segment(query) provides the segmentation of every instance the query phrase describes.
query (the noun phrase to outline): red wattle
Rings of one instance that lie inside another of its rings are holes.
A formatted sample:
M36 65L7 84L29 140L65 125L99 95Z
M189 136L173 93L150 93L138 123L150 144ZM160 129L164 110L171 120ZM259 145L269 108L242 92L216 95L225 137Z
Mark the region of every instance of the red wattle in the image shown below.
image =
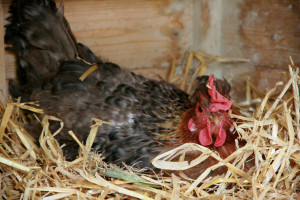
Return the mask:
M211 144L212 142L212 136L210 130L210 123L208 119L207 121L207 126L204 128L200 130L199 137L199 141L201 145L206 146Z

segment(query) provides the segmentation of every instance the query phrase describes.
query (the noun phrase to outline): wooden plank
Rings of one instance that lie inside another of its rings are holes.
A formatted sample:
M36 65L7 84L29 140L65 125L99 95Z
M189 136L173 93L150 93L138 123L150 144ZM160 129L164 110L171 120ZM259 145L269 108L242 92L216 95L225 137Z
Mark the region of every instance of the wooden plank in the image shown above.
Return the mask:
M3 100L2 97L6 98L7 96L6 78L5 64L4 59L5 61L4 48L4 23L3 10L2 3L1 1L0 12L0 96L3 103L4 98Z
M170 70L170 68L154 67L150 67L152 68L144 68L134 69L133 72L137 74L142 75L149 78L157 80L166 80L166 76L167 78Z
M221 50L222 28L222 14L223 4L222 0L203 0L199 2L201 2L200 9L200 19L195 19L195 23L200 23L199 35L201 36L200 42L201 50L205 50L207 53L216 54L220 54Z
M281 0L266 1L256 0L226 0L223 5L222 47L222 55L227 56L248 58L251 62L247 64L231 65L227 65L223 73L227 77L231 76L239 80L237 74L242 73L251 77L251 81L253 81L258 88L265 92L273 88L276 82L287 80L282 72L287 71L289 62L289 57L291 55L296 65L300 66L300 33L299 18L300 2L292 0L281 1ZM242 92L244 87L238 85L233 89Z
M224 16L224 25L222 30L223 34L223 38L224 54L234 53L236 55L247 56L252 62L252 64L258 67L270 67L283 69L287 69L287 65L289 62L289 56L293 57L295 63L300 63L300 39L299 14L300 6L300 2L292 0L280 1L282 0L273 0L273 2L256 0L245 0L233 1L227 0L226 4L227 12Z
M194 0L193 17L193 47L192 45L193 51L197 51L201 50L200 46L202 37L201 38L201 34L200 34L202 26L201 25L203 24L201 20L201 14L203 14L202 10L201 12L202 5L202 1L196 0Z
M192 49L193 31L193 1L187 0L183 1L155 0L142 0L138 1L134 0L104 0L100 1L88 0L64 0L65 15L78 41L88 46L99 56L105 59L116 63L124 67L134 70L143 68L160 67L164 68L169 67L172 59L178 59L177 63L181 63L184 53ZM7 73L7 78L11 78L15 77L14 59L11 55L6 55ZM6 13L9 2L6 0L5 6Z
M194 24L200 23L199 27L194 30L194 35L197 35L201 38L195 44L199 43L200 48L198 49L206 52L210 54L221 55L222 33L222 22L223 0L202 0L197 2L197 6L199 10L197 12L201 14L196 14L195 10L195 17L199 17L194 19ZM220 68L220 64L215 63L211 64L207 70L207 74L214 74L218 77L222 77L222 68ZM196 37L198 36L193 36Z

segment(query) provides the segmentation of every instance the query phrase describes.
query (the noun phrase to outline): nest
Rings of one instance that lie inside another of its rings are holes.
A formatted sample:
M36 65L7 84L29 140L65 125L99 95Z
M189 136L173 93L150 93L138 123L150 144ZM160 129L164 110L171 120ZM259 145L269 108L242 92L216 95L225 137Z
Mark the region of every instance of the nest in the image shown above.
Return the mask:
M41 134L38 147L24 127L26 123L20 109L27 109L39 114L44 111L35 108L33 103L14 103L0 104L0 115L1 119L0 132L0 194L2 199L108 199L248 199L299 199L299 192L300 149L299 145L300 135L299 69L292 64L289 68L289 74L290 78L279 95L274 96L275 87L264 96L253 113L249 113L248 107L260 98L252 99L250 94L257 90L248 81L247 88L247 101L241 104L246 115L231 115L241 121L234 126L242 139L247 140L247 144L225 159L221 159L218 154L202 146L195 144L185 144L175 149L169 151L155 158L152 163L159 168L177 170L178 175L163 176L159 174L147 174L129 166L125 170L105 163L100 155L90 151L97 130L104 122L99 119L93 119L95 123L90 130L90 134L85 144L81 143L71 131L69 132L80 145L80 153L78 158L71 162L65 160L61 148L54 137L61 129L51 134L49 130L49 124L53 121L59 121L62 127L63 123L60 119L50 116L45 116L41 121L44 128ZM187 80L193 81L197 75L204 74L207 66L210 62L245 61L238 59L231 59L203 54L190 53L182 78L174 77L175 62L171 70L170 81L178 84L187 91L191 91L192 87L186 87ZM207 169L196 180L192 180L180 171L204 162L210 155L219 161L219 163ZM201 156L192 161L185 161L184 156L186 151L198 151L202 152ZM255 157L255 166L247 172L243 171L244 163L251 155ZM225 165L228 169L223 175L210 177L208 172ZM196 62L198 66L190 74L190 68ZM170 159L180 156L180 161L174 162Z

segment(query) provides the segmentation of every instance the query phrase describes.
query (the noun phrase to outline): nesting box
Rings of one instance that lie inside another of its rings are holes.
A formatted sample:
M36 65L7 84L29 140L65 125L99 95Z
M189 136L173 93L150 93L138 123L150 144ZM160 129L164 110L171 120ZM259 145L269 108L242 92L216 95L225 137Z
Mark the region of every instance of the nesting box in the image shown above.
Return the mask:
M269 1L251 0L82 0L62 0L66 17L78 41L91 48L94 53L103 59L117 64L139 74L156 79L167 79L173 62L179 68L183 68L190 52L205 52L209 54L222 56L228 61L249 60L245 63L219 62L209 64L206 73L227 78L232 84L234 100L241 97L245 94L244 77L249 78L255 86L256 93L262 94L275 86L276 81L288 79L283 72L288 71L288 64L292 61L296 66L300 66L300 1L290 0L275 0ZM273 99L268 93L264 101L260 98L258 110L252 117L235 115L236 120L235 125L236 130L249 145L238 152L240 156L234 164L220 158L210 150L209 154L219 159L218 167L228 167L234 173L210 178L211 183L202 181L210 174L211 166L201 174L195 182L179 173L182 179L173 174L171 178L154 176L154 180L138 172L139 176L119 170L115 171L105 169L99 172L99 163L106 167L99 156L93 153L89 159L81 157L74 162L63 162L53 139L48 134L49 120L48 115L43 119L44 130L39 142L42 148L36 148L32 139L21 125L24 120L19 113L20 108L33 109L36 113L41 110L19 103L9 103L6 109L0 100L0 155L0 174L1 190L0 195L7 199L54 198L69 198L104 199L107 195L113 199L129 199L128 197L144 199L178 199L207 197L211 199L223 199L227 197L234 199L261 199L282 198L297 199L299 192L299 140L300 136L299 115L299 71L295 70L291 76L288 87ZM16 77L16 60L13 54L5 51L4 39L6 19L9 15L8 10L12 0L2 0L0 10L0 90L7 96L7 81ZM240 169L252 152L255 159L255 166L245 173ZM98 128L99 123L92 127L91 133ZM184 149L189 145L197 147L196 144L183 144ZM294 95L286 93L289 87ZM208 151L198 145L198 150ZM288 97L285 102L284 95ZM47 159L39 159L40 156Z
M249 0L141 0L87 0L83 1L77 0L64 0L63 2L66 17L78 41L90 47L98 56L146 76L154 78L166 78L173 59L178 66L183 65L188 52L201 50L210 54L249 59L248 63L240 64L227 63L210 65L207 74L214 73L218 76L222 76L236 81L240 74L250 75L259 88L268 90L275 82L284 78L281 72L287 70L291 55L296 66L300 61L300 30L299 15L300 5L299 1L289 0L284 1L276 0L271 1ZM6 91L8 79L15 78L16 65L14 56L4 50L3 40L5 19L8 15L9 0L3 0L0 13L2 18L0 26L1 41L0 46L0 77L1 89ZM233 88L234 92L238 94L244 91L242 85Z

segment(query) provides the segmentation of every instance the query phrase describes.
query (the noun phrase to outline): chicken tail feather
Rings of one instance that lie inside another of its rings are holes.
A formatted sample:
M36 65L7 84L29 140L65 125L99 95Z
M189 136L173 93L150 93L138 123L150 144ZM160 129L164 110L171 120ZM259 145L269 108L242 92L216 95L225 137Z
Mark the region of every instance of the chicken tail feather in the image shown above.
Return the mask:
M28 100L34 90L41 87L44 78L57 72L64 61L70 61L75 60L79 57L89 62L96 62L97 60L96 56L86 47L82 44L78 45L68 23L64 17L63 5L57 8L54 0L15 0L10 7L11 16L7 19L9 23L6 25L5 42L7 45L7 50L11 51L16 55L18 67L17 68L17 81L10 81L10 94L15 98L21 96L23 100Z

